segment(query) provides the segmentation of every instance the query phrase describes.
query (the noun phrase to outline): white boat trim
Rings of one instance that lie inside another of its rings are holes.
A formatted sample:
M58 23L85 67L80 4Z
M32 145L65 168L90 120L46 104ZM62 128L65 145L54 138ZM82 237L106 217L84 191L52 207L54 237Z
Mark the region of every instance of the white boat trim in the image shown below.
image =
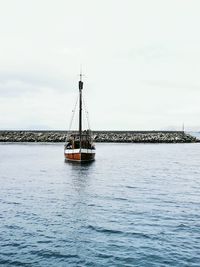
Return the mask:
M95 149L65 149L64 152L66 154L77 154L82 153L91 154L95 154Z

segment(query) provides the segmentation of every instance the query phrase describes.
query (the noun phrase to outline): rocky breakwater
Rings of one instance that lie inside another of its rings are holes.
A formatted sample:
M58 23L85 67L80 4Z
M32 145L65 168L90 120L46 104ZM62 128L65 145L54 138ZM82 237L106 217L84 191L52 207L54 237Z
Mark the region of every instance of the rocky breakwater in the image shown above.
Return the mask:
M95 142L110 142L131 143L191 143L198 142L200 141L196 138L192 136L181 131L129 131L123 132L119 131L109 131L103 132L99 131L101 132L95 132Z
M189 143L200 142L198 139L192 136L181 131L94 131L94 142L100 142L135 143ZM65 142L66 136L66 131L0 131L0 142L47 142L51 143L56 142Z
M194 137L181 131L142 131L120 132L110 132L106 131L108 132L95 132L95 141L98 142L111 142L132 143L185 143L198 142L197 138Z
M58 131L0 131L0 142L51 142L65 142L66 136L66 132Z

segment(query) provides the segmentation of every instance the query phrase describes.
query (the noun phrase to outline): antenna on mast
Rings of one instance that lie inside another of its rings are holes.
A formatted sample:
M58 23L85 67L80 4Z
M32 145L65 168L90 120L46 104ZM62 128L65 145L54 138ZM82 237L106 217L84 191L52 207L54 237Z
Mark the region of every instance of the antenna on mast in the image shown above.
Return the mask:
M82 81L82 75L83 77L82 70L82 64L80 64L80 81Z

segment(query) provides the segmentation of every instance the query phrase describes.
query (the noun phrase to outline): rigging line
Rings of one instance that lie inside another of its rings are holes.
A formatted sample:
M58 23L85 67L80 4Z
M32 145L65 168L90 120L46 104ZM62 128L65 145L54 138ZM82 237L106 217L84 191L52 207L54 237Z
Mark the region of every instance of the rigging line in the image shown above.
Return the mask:
M87 129L87 125L88 127L87 122L87 118L85 108L83 105L83 111L84 111L83 115L83 119L84 123L83 124L85 128L86 129Z
M90 130L90 125L89 121L88 112L86 109L85 104L84 106L84 110L86 123L84 124L88 127L86 128Z
M83 113L84 127L87 128L88 127L87 118L85 106L83 101Z
M90 123L89 116L89 112L87 110L85 100L83 97L83 103L85 111L86 119L87 119L88 129L90 129Z
M77 97L74 108L72 111L72 114L69 126L69 128L68 133L71 129L74 118L75 114L78 101L78 97L80 96L77 96Z

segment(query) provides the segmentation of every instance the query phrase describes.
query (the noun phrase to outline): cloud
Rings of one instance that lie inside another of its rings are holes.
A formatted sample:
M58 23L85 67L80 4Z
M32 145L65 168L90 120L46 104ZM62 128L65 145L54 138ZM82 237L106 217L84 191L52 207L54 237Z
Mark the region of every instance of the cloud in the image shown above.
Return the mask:
M91 123L94 129L158 129L172 125L180 125L185 118L194 125L199 123L199 92L200 78L199 74L200 64L200 40L199 29L200 19L199 12L200 2L183 0L176 0L162 1L158 0L122 1L61 0L55 1L17 0L19 1L1 1L0 16L0 30L1 34L0 51L0 128L14 127L23 128L45 127L54 129L59 128L65 128L70 119L71 113L78 90L77 85L79 69L82 63L84 74L84 89L91 114Z
M54 91L59 94L61 93L62 94L66 92L71 92L73 89L74 85L72 85L72 81L70 84L70 79L68 79L68 80L60 75L54 76L49 73L42 73L40 74L34 71L32 72L0 72L0 97L14 97L21 96L25 94L33 94L37 92L38 93L45 88L48 90Z
M178 81L156 80L149 80L145 81L141 81L145 84L152 87L152 89L156 87L156 88L159 87L161 89L167 89L171 90L176 89L182 91L199 91L200 93L200 84L192 84L185 82Z

